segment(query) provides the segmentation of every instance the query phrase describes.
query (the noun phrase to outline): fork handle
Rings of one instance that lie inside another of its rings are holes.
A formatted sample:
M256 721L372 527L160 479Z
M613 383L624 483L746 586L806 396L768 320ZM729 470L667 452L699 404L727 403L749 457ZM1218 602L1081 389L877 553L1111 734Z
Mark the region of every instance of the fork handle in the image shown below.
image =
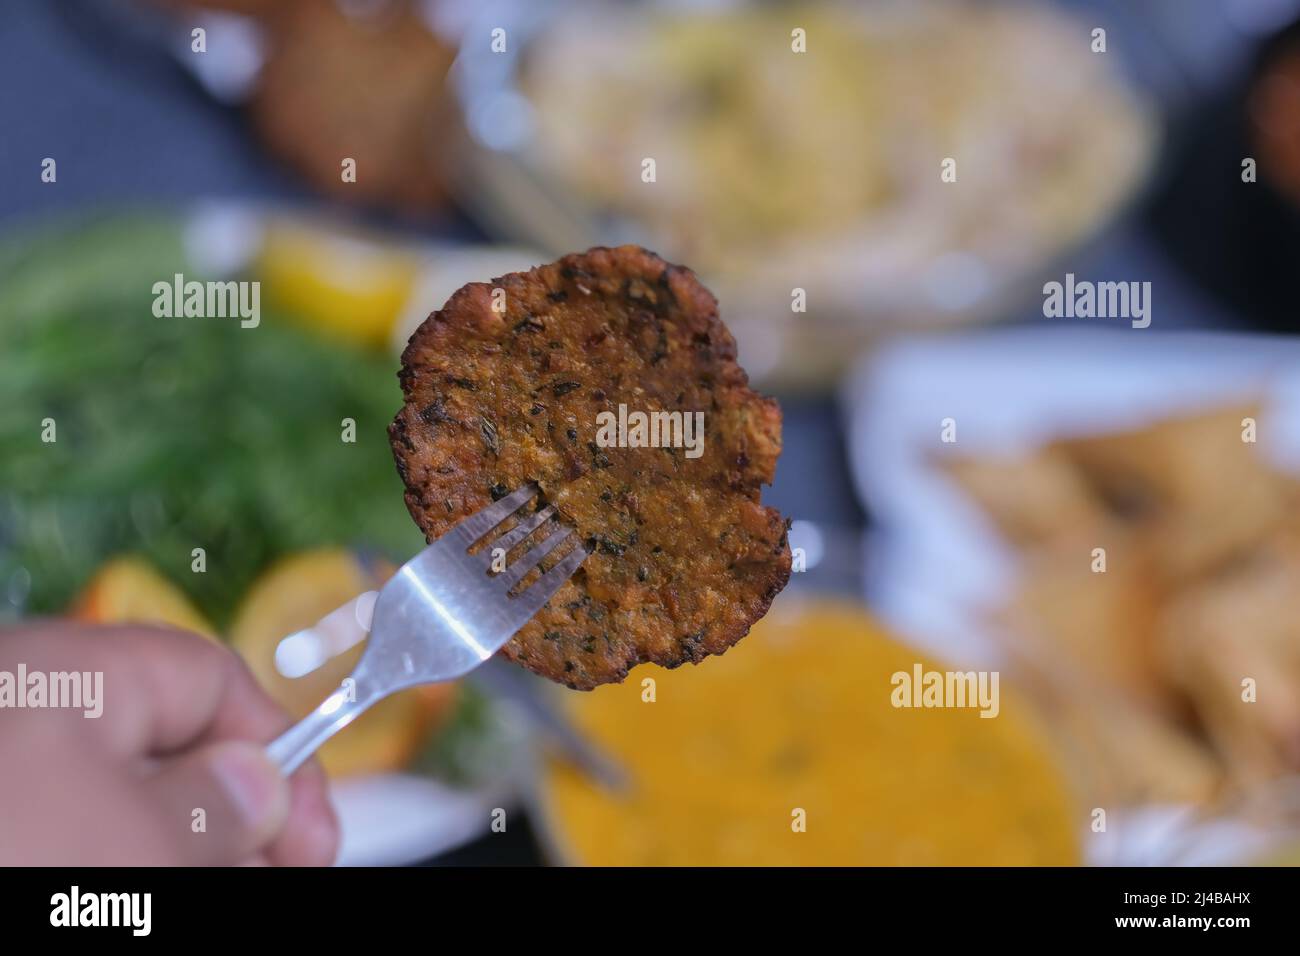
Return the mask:
M279 767L285 776L289 776L314 754L317 749L336 733L354 720L380 698L382 694L363 691L361 681L350 687L341 687L324 700L315 710L267 745L266 753Z

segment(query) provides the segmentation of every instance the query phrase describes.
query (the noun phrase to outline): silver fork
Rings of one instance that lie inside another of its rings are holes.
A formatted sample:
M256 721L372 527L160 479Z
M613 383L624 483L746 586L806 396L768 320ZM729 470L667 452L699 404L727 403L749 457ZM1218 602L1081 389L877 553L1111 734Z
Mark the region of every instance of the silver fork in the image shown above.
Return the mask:
M382 698L412 686L458 679L483 664L532 618L584 561L588 553L581 543L523 590L514 589L542 560L574 536L570 529L561 525L498 573L491 573L496 548L507 554L557 514L552 506L521 515L515 525L474 553L469 549L486 538L538 493L535 485L528 484L466 518L407 562L378 593L366 649L349 678L311 713L267 746L267 754L288 776L308 759L323 743Z

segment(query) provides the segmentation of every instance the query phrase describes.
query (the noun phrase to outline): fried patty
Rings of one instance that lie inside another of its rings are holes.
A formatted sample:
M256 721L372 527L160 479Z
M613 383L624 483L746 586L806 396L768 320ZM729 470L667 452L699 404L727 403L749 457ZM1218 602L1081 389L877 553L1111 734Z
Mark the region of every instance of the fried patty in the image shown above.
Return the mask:
M253 124L271 151L321 191L343 201L386 208L412 219L440 211L447 195L448 164L457 132L454 103L444 83L456 52L427 28L416 3L406 0L353 11L329 0L282 0L267 10L268 59L262 68L249 104ZM343 159L355 160L355 179L343 180Z
M752 390L736 358L735 340L719 319L716 300L691 271L638 247L626 246L570 255L551 264L461 288L414 333L403 355L399 377L406 402L389 429L408 509L430 542L472 513L530 480L591 552L576 574L502 650L504 656L576 690L621 680L640 661L673 667L727 651L762 616L790 576L787 521L760 501L760 485L771 482L780 450L780 408ZM702 451L670 445L685 432L659 436L661 447L626 447L654 435L637 432L634 412L704 413ZM609 445L622 404L628 424L625 444Z

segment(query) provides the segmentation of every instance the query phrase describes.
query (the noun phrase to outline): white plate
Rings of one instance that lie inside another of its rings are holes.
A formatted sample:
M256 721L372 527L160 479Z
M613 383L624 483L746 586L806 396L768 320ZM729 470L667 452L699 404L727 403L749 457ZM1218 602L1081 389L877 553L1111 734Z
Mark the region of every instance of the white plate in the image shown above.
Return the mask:
M449 851L492 831L493 822L503 811L506 829L528 801L536 781L538 744L529 718L514 702L489 695L485 722L471 735L459 737L462 749L457 762L474 783L455 787L426 775L395 773L345 779L331 783L331 795L339 817L342 834L337 866L403 865L418 862Z
M1281 468L1300 474L1300 342L1275 337L1039 328L893 343L859 365L844 389L853 479L875 523L864 545L868 600L881 618L898 633L940 657L974 667L997 668L1007 663L988 611L1004 604L1016 582L1016 557L981 509L933 465L946 446L940 442L943 420L955 420L958 449L974 453L1031 448L1053 438L1131 427L1194 408L1259 397L1270 407L1269 431L1259 436L1259 450ZM1129 813L1122 855L1116 842L1089 841L1096 862L1146 863L1161 859L1154 847L1169 851L1170 820L1188 816L1177 807L1144 807ZM1182 862L1221 862L1243 852L1260 834L1243 834L1238 825L1214 820L1178 848Z
M455 849L488 831L494 809L514 807L509 794L493 794L486 790L455 790L433 779L409 774L385 774L344 780L331 784L331 795L340 821L341 843L336 866L398 865L412 863Z
M859 367L844 388L854 481L876 524L867 540L866 567L875 608L893 626L948 657L978 662L997 659L996 647L972 612L1001 603L1014 581L1014 555L976 504L932 465L936 455L952 448L939 442L943 419L956 421L957 448L974 453L1030 448L1062 435L1109 431L1156 420L1184 410L1263 395L1273 406L1272 433L1259 436L1260 451L1284 469L1300 472L1300 342L1285 338L1066 329L1025 329L934 340L904 340L881 350Z

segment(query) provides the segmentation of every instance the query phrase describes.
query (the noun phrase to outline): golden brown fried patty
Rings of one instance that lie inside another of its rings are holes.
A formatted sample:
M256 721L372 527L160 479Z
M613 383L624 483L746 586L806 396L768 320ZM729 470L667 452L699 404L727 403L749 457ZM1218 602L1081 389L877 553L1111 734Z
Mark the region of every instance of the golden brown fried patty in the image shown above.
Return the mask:
M736 359L735 341L718 317L717 302L691 271L634 246L591 249L539 268L465 286L416 330L404 353L400 378L406 402L389 429L410 512L430 541L506 492L532 480L592 553L573 578L502 651L533 671L580 690L623 679L631 666L646 660L670 667L722 653L746 633L788 581L791 563L784 519L760 501L760 485L771 482L780 450L780 411L775 402L752 391ZM689 458L684 447L605 447L598 439L599 413L618 415L620 403L629 412L704 412L703 454Z
M267 10L270 53L249 104L254 125L272 152L294 168L316 188L344 201L387 208L414 219L440 210L446 197L447 164L457 133L454 105L444 81L456 52L427 29L415 3L405 0L351 13L330 0L282 0ZM355 160L355 181L342 179L344 158Z

